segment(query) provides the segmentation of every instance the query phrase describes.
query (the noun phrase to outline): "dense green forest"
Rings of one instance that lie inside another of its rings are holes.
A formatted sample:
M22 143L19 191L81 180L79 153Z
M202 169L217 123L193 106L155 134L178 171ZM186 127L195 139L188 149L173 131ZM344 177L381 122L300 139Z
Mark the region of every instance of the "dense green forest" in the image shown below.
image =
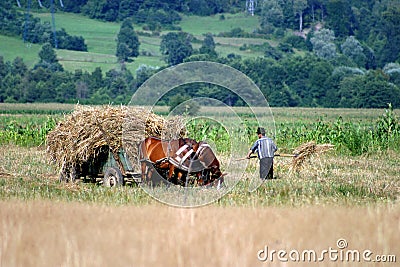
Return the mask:
M229 13L246 12L246 1L228 0L180 0L171 1L149 0L136 1L86 0L75 1L69 0L49 1L20 1L0 3L0 35L19 37L30 43L41 44L38 62L29 68L22 55L8 62L0 55L0 102L39 102L126 103L138 87L150 76L166 67L188 61L205 60L227 64L245 73L258 85L272 106L370 107L385 107L391 102L396 109L400 104L400 2L395 0L294 0L290 1L278 0L258 1L253 14L260 20L257 29L246 31L240 27L213 34L209 33L199 37L189 32L183 32L179 23L183 16L218 16L222 22ZM71 12L94 19L121 24L116 40L115 56L120 67L106 71L99 67L90 72L80 69L66 71L57 59L57 49L89 51L83 37L70 35L65 29L56 29L51 24L29 14L29 10L51 10L55 12ZM213 85L195 84L177 88L159 103L168 105L177 100L176 94L181 100L195 96L208 96L219 99L229 105L243 105L242 101L228 91ZM143 65L133 72L125 66L146 52L141 51L140 36L155 36L160 39L159 52L166 64L157 68L150 65ZM259 44L245 43L239 47L241 51L254 51L264 56L243 57L233 52L223 56L216 51L217 43L215 38L232 38L269 40Z

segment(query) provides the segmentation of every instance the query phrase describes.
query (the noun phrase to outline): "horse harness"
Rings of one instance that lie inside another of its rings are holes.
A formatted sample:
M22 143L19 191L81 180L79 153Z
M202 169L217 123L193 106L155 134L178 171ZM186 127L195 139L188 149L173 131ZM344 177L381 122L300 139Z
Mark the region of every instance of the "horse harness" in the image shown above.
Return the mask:
M191 145L187 144L185 144L177 150L177 152L171 157L170 158L168 154L168 159L170 163L171 163L176 167L180 169L185 171L190 172L192 171L190 166L191 162L185 164L186 161L189 157L191 161L193 159L198 159L199 155L202 153L205 148L210 147L210 145L206 143L202 143L198 148L196 152L193 149ZM204 166L203 170L207 168L203 162L200 163Z
M210 147L210 145L206 143L201 143L195 152L191 144L186 143L182 146L172 155L170 155L172 150L171 141L168 141L167 148L167 157L157 160L154 164L155 166L159 166L164 163L168 162L172 164L177 168L187 172L191 172L191 159L198 159L199 155L202 153L205 148ZM209 169L202 161L201 163L203 166L202 170ZM188 158L190 161L188 162Z
M167 157L158 160L153 164L157 167L166 162L168 162L172 164L176 167L184 171L190 172L189 171L190 163L189 163L184 164L189 157L191 160L193 153L194 155L194 150L190 144L185 144L178 149L173 155L170 155L170 154L172 150L171 141L168 141L166 155Z
M189 172L190 162L189 164L185 164L186 160L189 158L191 159L194 152L193 148L189 145L187 144L185 144L177 150L175 154L170 157L168 154L168 161L176 167L182 170Z

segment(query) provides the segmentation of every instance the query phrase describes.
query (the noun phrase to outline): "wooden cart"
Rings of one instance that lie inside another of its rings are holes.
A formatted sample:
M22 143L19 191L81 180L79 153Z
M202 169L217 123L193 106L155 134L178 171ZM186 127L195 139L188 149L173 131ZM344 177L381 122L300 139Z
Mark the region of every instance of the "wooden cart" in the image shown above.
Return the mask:
M121 148L117 153L110 151L107 147L97 155L95 159L93 159L81 166L77 173L76 177L84 180L93 182L102 183L105 187L121 186L126 184L139 183L141 182L141 174L140 170L134 170L133 164L130 161L125 151Z

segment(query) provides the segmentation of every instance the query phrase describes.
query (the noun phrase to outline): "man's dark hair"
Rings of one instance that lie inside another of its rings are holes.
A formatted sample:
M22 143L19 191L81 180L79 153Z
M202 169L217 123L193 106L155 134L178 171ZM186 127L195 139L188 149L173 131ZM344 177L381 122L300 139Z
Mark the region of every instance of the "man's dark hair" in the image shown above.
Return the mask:
M258 127L257 130L257 134L265 135L265 129L262 127Z

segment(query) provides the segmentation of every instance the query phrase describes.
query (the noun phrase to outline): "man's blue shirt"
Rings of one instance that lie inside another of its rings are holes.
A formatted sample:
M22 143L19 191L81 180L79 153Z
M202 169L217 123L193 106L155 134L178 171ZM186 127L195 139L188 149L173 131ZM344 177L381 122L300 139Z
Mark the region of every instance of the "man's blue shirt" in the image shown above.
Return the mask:
M274 152L277 151L277 147L273 141L272 139L263 136L255 142L251 148L251 149L253 153L257 151L259 159L265 158L268 157L274 157Z

